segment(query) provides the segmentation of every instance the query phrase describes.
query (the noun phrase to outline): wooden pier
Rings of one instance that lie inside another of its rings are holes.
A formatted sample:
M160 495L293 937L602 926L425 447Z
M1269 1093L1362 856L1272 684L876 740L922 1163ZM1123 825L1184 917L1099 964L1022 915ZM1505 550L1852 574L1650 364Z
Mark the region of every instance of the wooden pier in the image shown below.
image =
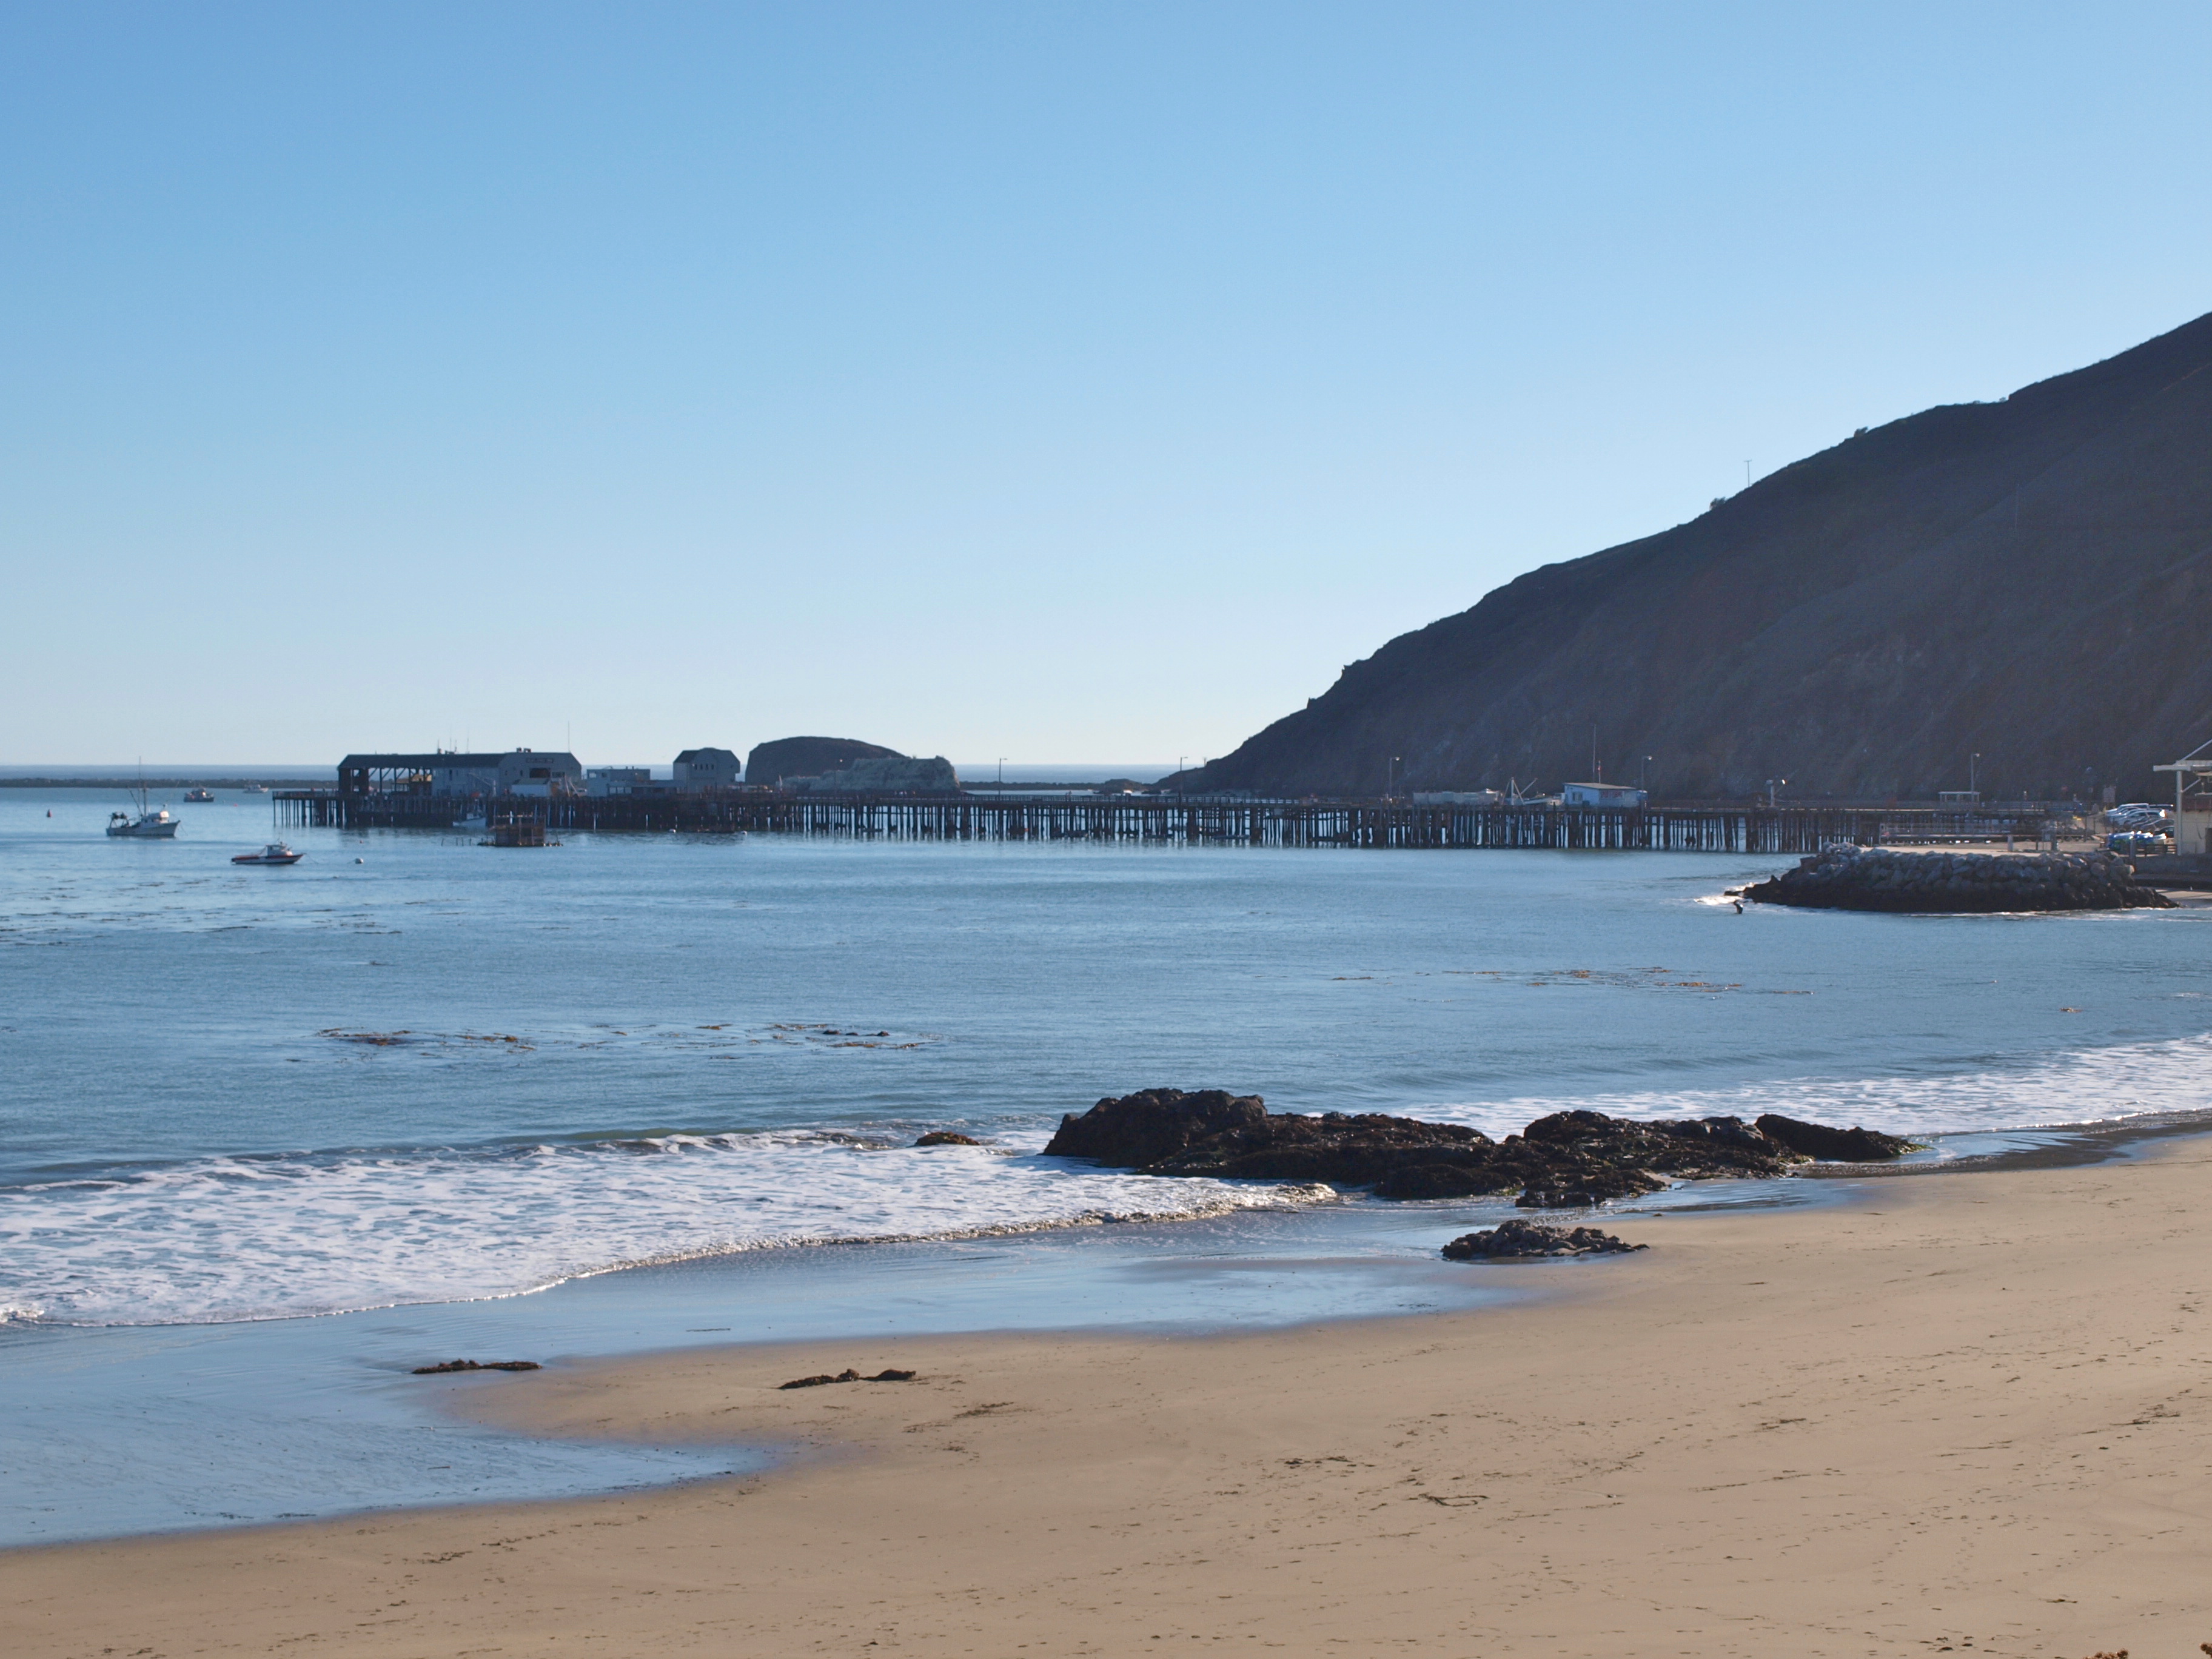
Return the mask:
M2043 837L2049 823L2041 808L1970 813L1888 809L1738 806L1604 808L1423 806L1395 802L1182 799L1173 797L1042 797L786 795L765 793L720 795L548 799L530 803L547 830L575 832L769 833L911 841L1074 841L1176 845L1437 848L1522 848L1807 854L1838 842L1864 845ZM453 829L465 821L471 803L453 797L288 790L275 797L281 822L300 827Z

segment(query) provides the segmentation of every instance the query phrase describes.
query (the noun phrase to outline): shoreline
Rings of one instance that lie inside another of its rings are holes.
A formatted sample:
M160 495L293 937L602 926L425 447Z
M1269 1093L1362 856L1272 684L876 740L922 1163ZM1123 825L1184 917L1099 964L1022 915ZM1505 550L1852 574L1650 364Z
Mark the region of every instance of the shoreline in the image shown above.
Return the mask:
M556 1291L572 1285L769 1257L803 1257L815 1253L1054 1237L1124 1227L1150 1229L1343 1210L1350 1206L1380 1205L1382 1212L1410 1218L1425 1213L1423 1204L1510 1205L1503 1192L1448 1200L1377 1199L1362 1185L1336 1188L1326 1198L1300 1196L1323 1184L1285 1179L1197 1177L1192 1183L1224 1180L1236 1188L1269 1188L1284 1201L1106 1212L965 1226L940 1231L796 1237L692 1250L578 1269L539 1285L473 1295L214 1318L114 1322L56 1321L0 1310L0 1333L39 1334L109 1331L198 1331L366 1317L517 1301ZM1733 1192L1748 1184L1791 1181L1844 1182L2089 1165L2126 1155L2136 1143L2212 1133L2212 1106L2191 1111L2154 1110L2118 1118L2008 1128L1935 1131L1919 1146L1923 1155L1946 1140L2056 1138L2051 1144L2015 1146L1942 1158L1906 1156L1896 1163L1823 1160L1796 1165L1771 1176L1680 1177L1661 1194L1612 1200L1613 1208L1543 1208L1529 1215L1589 1222L1633 1215L1665 1197L1684 1200L1702 1191ZM1023 1154L987 1142L984 1149L1001 1156ZM1100 1164L1103 1175L1133 1173L1118 1165ZM1679 1201L1667 1207L1688 1212L1706 1206ZM903 1143L884 1141L884 1150L908 1150ZM1759 1206L1753 1199L1727 1207Z
M365 1514L309 1523L0 1553L0 1584L26 1655L137 1650L392 1654L537 1648L596 1637L617 1651L1126 1652L1156 1640L1318 1650L1620 1655L1918 1652L2190 1654L2212 1631L2201 1557L2212 1509L2212 1290L2202 1263L2212 1139L2200 1127L2095 1163L1982 1170L1976 1182L1884 1182L1838 1204L1607 1220L1652 1250L1624 1260L1466 1267L1500 1287L1542 1290L1501 1306L1205 1336L984 1334L697 1349L563 1368L469 1390L470 1416L512 1431L670 1443L777 1443L790 1454L769 1473L581 1500ZM913 1366L915 1382L779 1390L793 1376Z

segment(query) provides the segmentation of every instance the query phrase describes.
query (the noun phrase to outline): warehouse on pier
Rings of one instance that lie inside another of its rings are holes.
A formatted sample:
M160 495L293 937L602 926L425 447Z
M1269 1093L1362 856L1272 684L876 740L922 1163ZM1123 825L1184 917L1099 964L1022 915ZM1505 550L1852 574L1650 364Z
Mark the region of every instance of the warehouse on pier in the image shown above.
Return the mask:
M411 795L447 798L507 795L528 797L582 792L583 768L572 753L518 749L500 754L439 750L428 753L358 753L347 755L337 769L339 795Z

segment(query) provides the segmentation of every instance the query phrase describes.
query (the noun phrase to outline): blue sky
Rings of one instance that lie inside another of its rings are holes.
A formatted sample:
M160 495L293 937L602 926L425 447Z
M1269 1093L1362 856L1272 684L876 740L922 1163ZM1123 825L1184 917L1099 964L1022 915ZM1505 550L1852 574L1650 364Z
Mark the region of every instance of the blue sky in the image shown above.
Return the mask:
M665 760L678 747L826 732L963 760L1172 762L1222 753L1396 633L1462 608L1512 574L1675 524L1758 472L1928 404L2001 396L2212 310L2212 130L2201 91L2212 17L2203 7L1528 5L31 5L0 10L0 580L7 612L0 761L322 761L350 748L563 743L592 761Z

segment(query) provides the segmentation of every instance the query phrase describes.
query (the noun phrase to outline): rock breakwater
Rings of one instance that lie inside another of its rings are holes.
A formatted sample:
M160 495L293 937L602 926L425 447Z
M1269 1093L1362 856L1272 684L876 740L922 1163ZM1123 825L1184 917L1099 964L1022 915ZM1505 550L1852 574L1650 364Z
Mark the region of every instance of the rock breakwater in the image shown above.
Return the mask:
M1944 853L1918 854L1881 848L1837 847L1805 859L1793 870L1742 890L1741 897L1758 902L1798 907L1929 914L2094 910L2173 907L2162 894L2137 882L2132 865L2105 853L2013 855Z
M1159 1176L1316 1182L1371 1188L1378 1197L1407 1200L1467 1197L1514 1193L1523 1208L1576 1208L1660 1190L1676 1180L1777 1176L1817 1158L1887 1158L1910 1149L1911 1143L1865 1130L1844 1130L1776 1116L1778 1134L1731 1116L1656 1121L1626 1121L1587 1109L1550 1114L1499 1141L1470 1127L1375 1114L1271 1114L1260 1097L1162 1088L1101 1100L1085 1114L1065 1115L1045 1154L1083 1158Z

